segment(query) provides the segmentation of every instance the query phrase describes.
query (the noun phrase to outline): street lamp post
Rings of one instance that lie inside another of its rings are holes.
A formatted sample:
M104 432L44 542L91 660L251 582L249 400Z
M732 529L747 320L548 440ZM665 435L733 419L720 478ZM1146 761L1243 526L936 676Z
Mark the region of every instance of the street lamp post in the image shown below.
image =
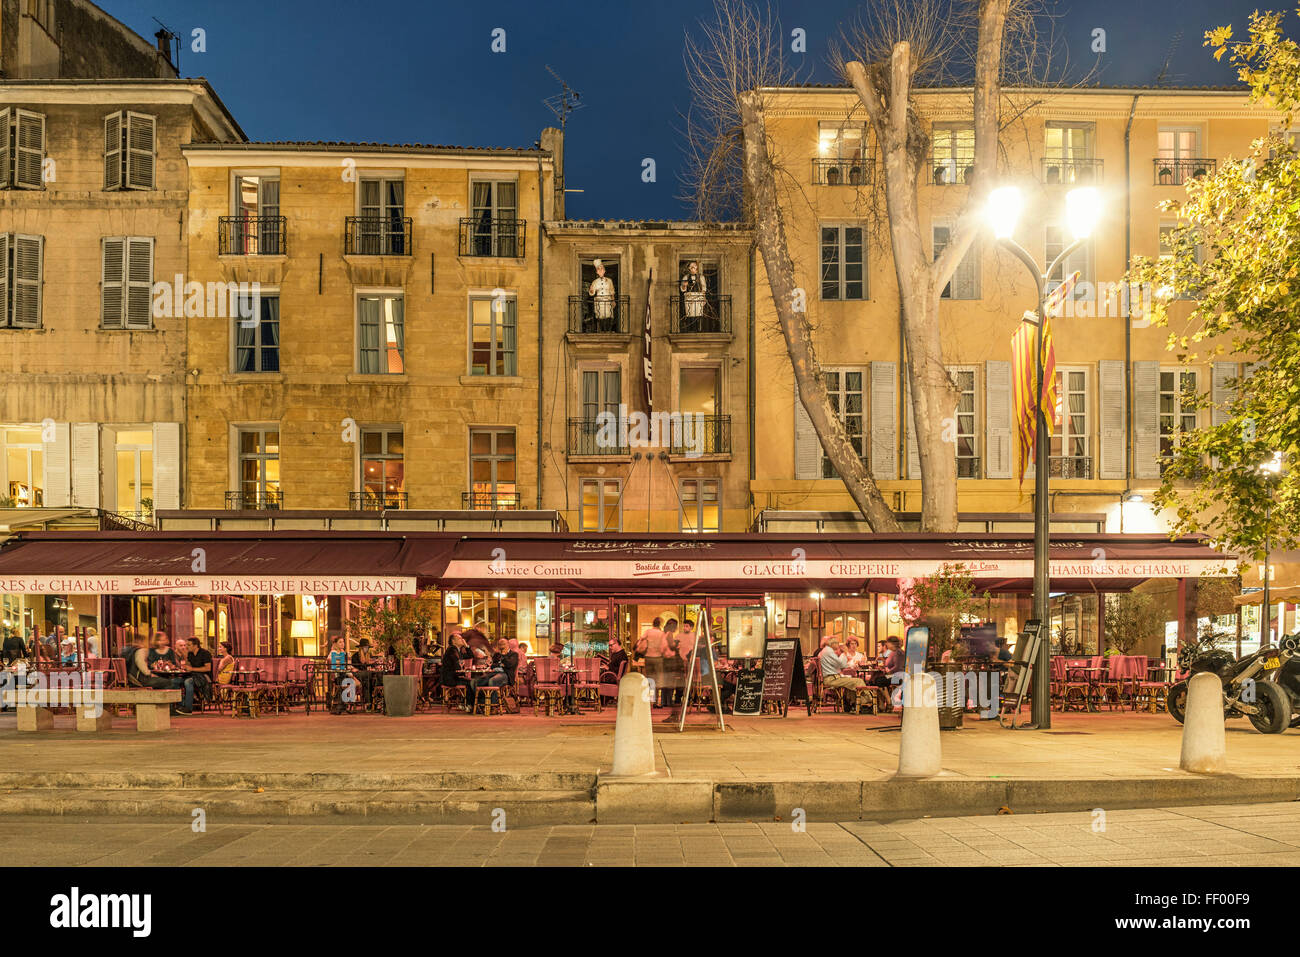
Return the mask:
M1048 429L1047 411L1042 404L1044 373L1044 333L1049 281L1056 269L1090 237L1101 209L1097 192L1094 188L1076 188L1067 195L1067 216L1075 239L1042 271L1036 261L1012 236L1022 208L1021 194L1016 187L1002 187L991 192L988 213L996 238L1025 264L1035 281L1037 293L1037 314L1035 396L1036 417L1033 615L1040 623L1040 642L1033 672L1031 726L1040 729L1050 728L1050 597L1049 552L1050 539L1049 492L1049 458L1051 434Z
M1262 578L1263 584L1259 647L1262 648L1271 642L1270 565L1272 488L1269 483L1277 478L1282 470L1282 452L1275 452L1271 460L1260 465L1258 470L1263 474L1268 497L1265 504L1264 562Z

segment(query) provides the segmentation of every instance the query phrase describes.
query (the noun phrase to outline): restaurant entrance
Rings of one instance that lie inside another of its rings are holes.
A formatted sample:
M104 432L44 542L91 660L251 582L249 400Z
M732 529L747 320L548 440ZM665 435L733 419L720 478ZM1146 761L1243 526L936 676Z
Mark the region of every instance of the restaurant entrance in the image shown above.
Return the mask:
M657 617L663 626L671 619L677 620L679 635L689 620L697 634L707 623L710 636L719 647L719 653L725 654L727 639L727 608L733 606L762 606L764 595L728 596L673 595L667 596L623 595L600 598L568 596L561 593L556 596L556 638L563 646L562 657L604 656L608 654L610 641L616 639L628 651Z

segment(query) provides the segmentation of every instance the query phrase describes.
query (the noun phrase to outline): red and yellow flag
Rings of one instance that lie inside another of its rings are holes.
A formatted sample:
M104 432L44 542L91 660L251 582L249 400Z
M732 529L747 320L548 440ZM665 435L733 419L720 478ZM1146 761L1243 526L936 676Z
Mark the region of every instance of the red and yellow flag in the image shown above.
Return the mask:
M1021 486L1028 467L1034 462L1037 436L1037 414L1040 403L1050 427L1054 430L1060 423L1060 410L1056 376L1054 344L1051 332L1050 317L1056 315L1081 274L1076 271L1056 288L1045 301L1045 314L1039 319L1043 324L1043 381L1041 388L1037 382L1037 366L1035 350L1037 342L1037 324L1032 313L1026 313L1012 337L1013 377L1013 414L1017 431L1017 473Z

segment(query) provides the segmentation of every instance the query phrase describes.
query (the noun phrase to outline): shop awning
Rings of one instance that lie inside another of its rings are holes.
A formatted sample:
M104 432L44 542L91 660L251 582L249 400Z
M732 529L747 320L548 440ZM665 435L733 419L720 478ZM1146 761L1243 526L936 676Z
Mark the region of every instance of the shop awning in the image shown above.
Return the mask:
M414 594L419 586L431 584L441 576L458 536L437 534L377 534L369 532L332 532L326 535L298 532L33 532L20 534L0 547L0 593L59 594L258 594L383 595Z
M1285 602L1294 603L1300 603L1300 586L1294 585L1270 586L1269 599L1271 603ZM1264 596L1263 590L1248 592L1233 597L1234 604L1238 606L1257 606L1262 604Z
M733 593L793 590L894 591L898 579L931 575L947 564L964 563L982 589L1005 591L1029 590L1033 581L1033 535L1014 533L965 533L951 536L926 533L902 533L895 535L838 535L598 536L562 535L467 538L458 542L443 577L444 587L471 589L514 588L598 593L676 590ZM1077 534L1052 542L1050 559L1053 591L1122 591L1150 578L1180 578L1235 573L1236 561L1215 551L1200 538L1173 539L1158 535Z

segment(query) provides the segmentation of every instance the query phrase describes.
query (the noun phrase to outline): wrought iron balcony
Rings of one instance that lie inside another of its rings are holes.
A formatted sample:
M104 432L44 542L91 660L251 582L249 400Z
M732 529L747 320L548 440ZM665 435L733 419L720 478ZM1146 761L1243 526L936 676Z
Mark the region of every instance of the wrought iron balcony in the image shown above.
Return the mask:
M1155 185L1183 185L1187 180L1215 174L1217 165L1217 160L1202 158L1157 158L1153 161L1154 167Z
M1048 185L1089 185L1100 183L1102 179L1103 160L1094 158L1064 157L1044 157L1041 161L1043 182Z
M576 334L594 335L599 334L628 334L630 302L628 296L620 296L598 300L591 297L578 295L569 297L569 332Z
M869 158L846 159L829 159L815 156L812 161L814 185L838 186L843 185L854 186L868 184L872 179L872 165Z
M468 510L518 510L520 506L520 500L517 492L470 491L462 493L462 508Z
M282 494L279 488L269 488L250 491L237 490L227 492L225 498L225 506L227 510L278 510L282 508Z
M470 257L525 258L526 221L522 219L480 218L460 218L459 255Z
M1070 479L1089 479L1093 478L1091 457L1083 456L1049 456L1049 475L1052 477Z
M287 218L283 216L235 216L219 218L219 255L284 255L287 251Z
M390 491L379 493L373 491L349 492L349 500L350 508L354 510L373 510L380 511L384 510L403 509L407 508L407 493L403 491L396 492Z
M981 477L980 458L977 456L957 456L957 478L972 478L977 479Z
M567 453L568 458L608 456L625 456L631 453L627 443L627 429L625 423L618 421L612 414L609 421L593 418L568 418Z
M680 416L680 425L674 423L669 454L676 456L717 455L727 455L731 453L731 416L711 416L700 413L682 412Z
M356 216L345 218L345 255L375 255L408 256L413 254L412 235L412 221L411 217Z
M932 154L930 166L931 177L930 181L932 185L965 185L969 183L974 171L974 153L955 155L950 154Z
M731 297L714 295L710 293L700 294L674 292L670 298L670 334L699 334L730 335L732 330L731 319Z

